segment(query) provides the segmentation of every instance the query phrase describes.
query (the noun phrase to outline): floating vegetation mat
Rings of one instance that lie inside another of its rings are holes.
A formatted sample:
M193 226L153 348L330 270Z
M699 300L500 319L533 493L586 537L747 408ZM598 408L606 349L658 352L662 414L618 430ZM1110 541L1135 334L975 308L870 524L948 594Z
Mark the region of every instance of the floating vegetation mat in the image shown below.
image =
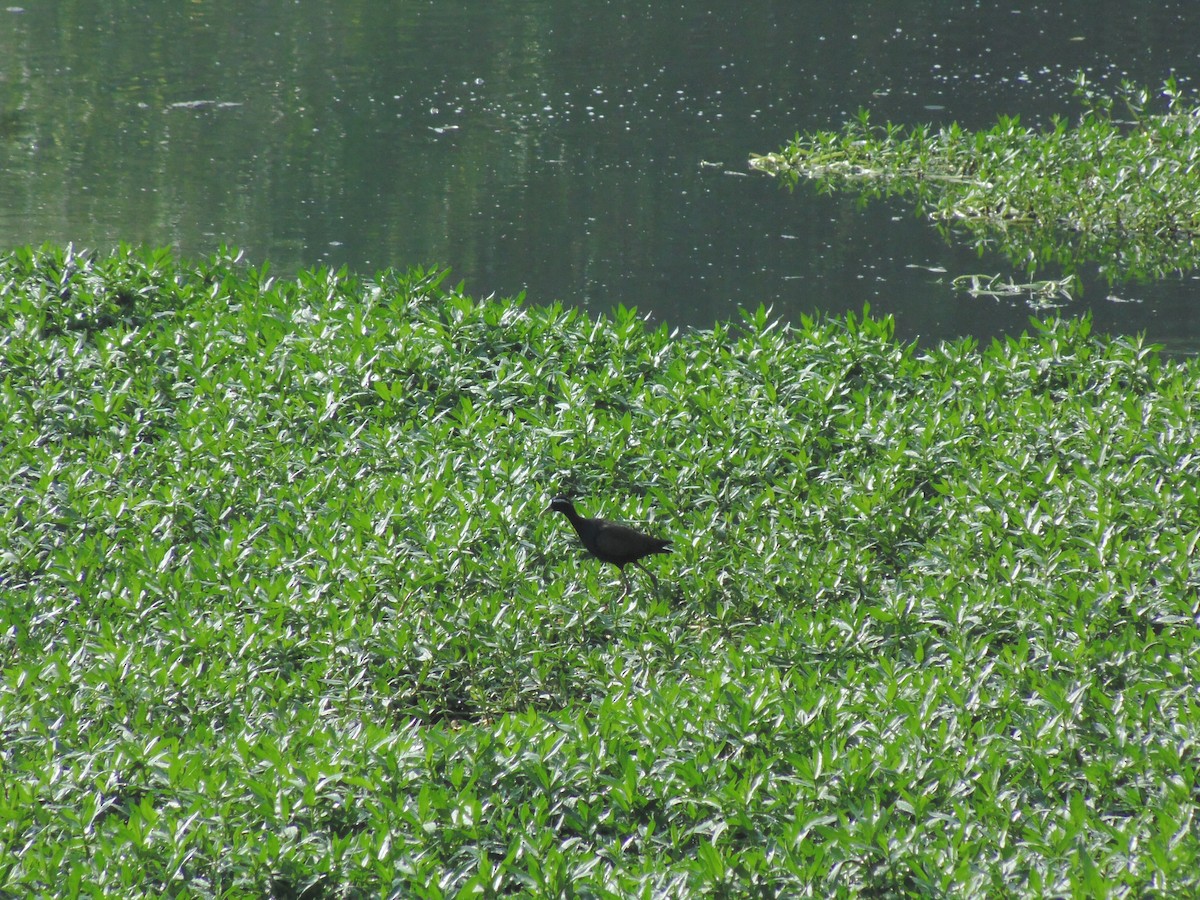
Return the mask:
M622 308L609 318L511 300L474 301L433 271L385 272L370 281L319 269L285 281L224 254L195 264L126 249L106 258L46 247L0 258L0 894L16 896L358 897L363 896L1196 896L1200 891L1199 779L1200 362L1167 360L1141 342L1091 336L1087 320L1031 322L1028 334L980 347L968 341L923 350L895 341L890 321L866 316L779 326L761 309L728 328L673 334ZM589 560L546 501L559 492L582 499L590 513L642 524L675 546L612 612L616 573Z
M1200 266L1200 109L1169 80L1155 98L1149 91L1126 84L1115 99L1098 93L1081 74L1076 80L1076 94L1087 108L1075 125L1056 118L1048 130L1036 131L1022 125L1018 117L1002 117L990 131L972 132L953 124L936 130L930 127L873 126L865 110L841 131L799 135L781 151L751 158L751 166L794 185L801 177L816 180L827 189L851 187L872 195L896 193L913 196L921 209L950 235L962 232L980 248L997 249L1029 276L1053 266L1072 274L1081 264L1092 263L1110 279L1155 278Z

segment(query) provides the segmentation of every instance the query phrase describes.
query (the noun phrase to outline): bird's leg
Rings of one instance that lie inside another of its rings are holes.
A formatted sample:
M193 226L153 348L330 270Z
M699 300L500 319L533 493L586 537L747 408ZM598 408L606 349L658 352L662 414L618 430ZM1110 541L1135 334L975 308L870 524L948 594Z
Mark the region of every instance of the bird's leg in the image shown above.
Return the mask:
M656 576L648 569L638 561L634 560L634 564L648 575L651 577L656 593L658 590L658 584Z
M622 567L619 569L624 587L618 601L623 600L628 594L631 586L627 575ZM610 613L615 616L615 603L610 601Z

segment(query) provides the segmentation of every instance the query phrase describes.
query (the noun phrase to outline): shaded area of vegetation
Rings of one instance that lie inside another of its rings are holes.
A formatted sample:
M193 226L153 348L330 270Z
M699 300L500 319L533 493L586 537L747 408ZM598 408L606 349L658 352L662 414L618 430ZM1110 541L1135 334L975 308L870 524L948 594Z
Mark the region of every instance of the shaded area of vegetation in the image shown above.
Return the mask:
M19 251L0 260L0 832L0 889L15 893L306 897L528 893L534 895L1192 895L1200 889L1197 777L1200 500L1195 482L1200 362L1169 363L1138 341L1093 338L1086 321L1033 324L1030 334L981 348L967 341L924 351L894 341L889 320L810 321L785 329L760 309L737 326L673 336L623 309L610 319L505 300L476 302L432 272L384 273L371 282L324 270L281 282L226 255L193 265L127 250L105 259L49 249ZM643 585L613 618L606 607L618 585L543 508L558 490L588 498L589 511L642 523L675 539L657 596Z
M1099 93L1080 74L1075 93L1087 106L1076 125L1056 118L1050 131L1038 132L1021 125L1018 117L1002 117L990 131L970 132L955 124L935 130L929 127L873 126L864 111L841 131L799 135L781 152L751 158L751 166L795 184L801 177L817 179L826 190L852 185L870 195L898 193L914 195L921 210L949 232L964 229L979 248L994 247L1031 276L1053 265L1070 274L1083 263L1094 263L1111 279L1155 277L1200 266L1200 109L1169 80L1157 96L1126 83L1116 99ZM1052 296L1059 285L1046 283ZM1116 118L1114 108L1129 119Z

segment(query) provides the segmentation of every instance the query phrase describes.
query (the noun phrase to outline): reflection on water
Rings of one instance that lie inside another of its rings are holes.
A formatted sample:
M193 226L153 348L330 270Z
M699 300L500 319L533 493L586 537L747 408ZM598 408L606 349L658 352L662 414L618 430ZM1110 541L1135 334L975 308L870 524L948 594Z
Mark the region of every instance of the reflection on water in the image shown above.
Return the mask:
M793 196L746 172L749 153L775 150L798 129L834 128L864 105L876 121L949 121L982 128L1003 111L1031 124L1077 113L1067 80L1078 67L1100 82L1128 77L1151 85L1196 68L1195 4L1147 2L1050 4L937 2L853 6L760 0L708 4L519 0L450 4L370 1L323 4L104 4L93 2L31 5L0 13L0 245L57 241L101 247L125 241L172 245L187 254L206 254L227 242L282 271L318 264L347 265L360 272L419 263L449 265L475 294L526 292L530 302L561 300L601 310L622 301L674 324L704 326L764 301L784 316L862 309L893 313L902 338L984 337L1025 326L1028 312L1021 303L966 299L947 286L956 273L1010 273L1007 263L946 242L901 202L867 204L799 188ZM1088 284L1076 307L1093 309L1100 330L1137 331L1200 349L1200 318L1191 312L1192 278L1149 285Z

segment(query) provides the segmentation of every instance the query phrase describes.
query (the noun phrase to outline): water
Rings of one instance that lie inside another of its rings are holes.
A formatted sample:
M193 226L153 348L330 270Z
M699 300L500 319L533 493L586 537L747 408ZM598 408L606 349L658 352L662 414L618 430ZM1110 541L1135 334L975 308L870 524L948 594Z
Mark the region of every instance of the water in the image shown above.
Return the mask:
M775 150L798 130L838 127L863 106L875 119L988 127L1001 112L1034 124L1079 113L1068 83L1076 69L1111 85L1125 77L1152 86L1196 70L1200 6L1187 2L923 2L856 4L746 0L698 3L577 0L493 0L461 3L413 2L91 3L28 5L0 13L0 246L57 241L104 248L123 241L172 246L185 255L206 255L225 242L284 273L322 263L366 273L417 264L449 266L473 295L524 293L531 303L563 302L601 311L623 302L672 325L705 327L765 302L782 318L871 309L895 315L899 336L926 342L970 334L982 339L1026 328L1030 310L1023 302L973 299L948 287L954 275L979 272L1023 279L1006 262L945 241L904 202L860 204L852 195L823 196L804 184L792 195L746 168L748 154ZM1195 276L1111 287L1093 279L1066 311L1092 310L1099 331L1146 334L1177 352L1200 352Z

